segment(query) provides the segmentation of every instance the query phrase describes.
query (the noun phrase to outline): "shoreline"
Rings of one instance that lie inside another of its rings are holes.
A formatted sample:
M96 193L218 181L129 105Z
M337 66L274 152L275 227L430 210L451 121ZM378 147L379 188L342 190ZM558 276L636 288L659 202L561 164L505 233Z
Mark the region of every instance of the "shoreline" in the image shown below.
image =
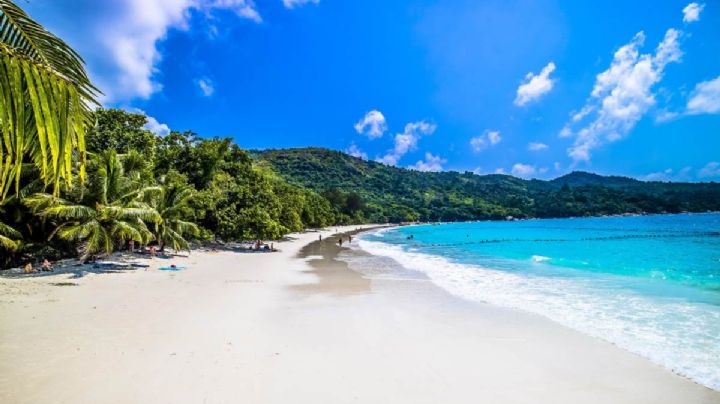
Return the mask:
M235 402L239 399L267 403L306 402L391 402L406 403L463 402L651 402L655 403L718 402L720 393L706 388L606 342L569 329L537 315L461 300L423 278L374 276L355 271L355 263L342 260L348 250L336 248L332 230L292 235L290 240L277 243L278 253L260 254L197 251L175 261L188 267L175 273L154 269L91 274L69 279L62 274L34 278L0 279L0 359L0 402L19 403ZM75 287L53 287L53 283L74 282ZM318 234L323 234L323 243L316 242ZM337 229L353 231L352 226Z

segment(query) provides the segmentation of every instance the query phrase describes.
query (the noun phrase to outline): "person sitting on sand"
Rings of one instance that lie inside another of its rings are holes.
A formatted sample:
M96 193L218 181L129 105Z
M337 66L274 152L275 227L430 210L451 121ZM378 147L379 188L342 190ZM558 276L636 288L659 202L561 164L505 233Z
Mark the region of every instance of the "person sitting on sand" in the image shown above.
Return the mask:
M28 262L24 267L24 273L32 273L36 271L33 268L32 263Z
M41 271L46 272L53 272L53 265L46 259L45 258L41 265Z

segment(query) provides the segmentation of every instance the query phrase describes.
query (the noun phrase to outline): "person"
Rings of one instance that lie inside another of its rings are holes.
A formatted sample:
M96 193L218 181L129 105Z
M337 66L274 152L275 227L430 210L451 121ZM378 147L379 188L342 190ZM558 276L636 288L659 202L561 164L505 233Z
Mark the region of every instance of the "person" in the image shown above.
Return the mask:
M154 246L150 246L152 247L149 247L149 251L151 256L152 257L156 256L157 250L158 249Z
M343 237L339 238L338 242L339 246L342 246L343 242L342 238Z
M349 235L348 240L349 243L352 242L352 236L350 236Z
M24 273L31 273L35 272L33 268L32 263L28 262L24 267Z
M41 265L41 270L44 272L53 272L53 267L51 263L46 259L45 258Z
M322 241L322 234L320 234L319 237L319 241Z

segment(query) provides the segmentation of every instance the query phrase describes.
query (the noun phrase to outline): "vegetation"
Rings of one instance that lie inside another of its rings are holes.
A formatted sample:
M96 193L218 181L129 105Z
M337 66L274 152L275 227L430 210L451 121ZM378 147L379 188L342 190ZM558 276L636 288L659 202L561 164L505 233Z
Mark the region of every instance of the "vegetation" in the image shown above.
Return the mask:
M88 78L79 55L63 41L29 18L25 12L10 0L0 0L0 128L4 140L0 146L0 201L4 200L12 186L19 192L23 172L29 164L46 187L51 187L54 195L58 194L62 185L70 184L75 173L83 180L85 171L85 148L84 133L92 119L91 105L96 104L95 98L97 91Z
M551 181L525 180L506 175L478 175L468 172L421 172L389 166L356 158L340 152L319 148L256 151L255 156L265 161L293 185L309 188L326 196L338 213L339 221L347 223L355 222L446 221L503 219L509 216L520 218L535 217L539 218L602 215L630 213L670 213L715 211L720 210L720 183L678 183L644 182L624 177L608 177L582 172L574 172Z

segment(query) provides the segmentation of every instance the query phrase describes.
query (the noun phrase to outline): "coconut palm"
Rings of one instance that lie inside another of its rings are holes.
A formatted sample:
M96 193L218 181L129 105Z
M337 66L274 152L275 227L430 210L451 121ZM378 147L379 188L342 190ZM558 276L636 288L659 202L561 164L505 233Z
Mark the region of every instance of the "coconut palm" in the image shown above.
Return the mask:
M4 249L6 250L13 251L19 247L21 236L19 232L10 226L0 221L0 249Z
M52 187L54 195L58 195L62 183L68 185L72 183L74 159L80 163L78 173L82 183L85 175L85 130L92 122L92 103L97 105L96 96L99 92L88 79L82 58L62 40L55 36L29 17L23 10L10 0L0 0L0 133L4 139L0 146L0 200L5 199L13 184L16 192L20 190L20 180L24 162L31 161L37 168L46 187Z
M133 180L131 176L125 175L121 159L114 151L107 151L96 156L93 160L94 173L89 192L82 202L77 203L46 193L38 193L24 199L24 203L42 218L54 220L59 224L49 238L56 236L63 240L79 242L79 251L82 259L95 254L109 254L117 247L131 240L147 243L154 238L147 224L154 224L161 220L156 210L142 200L159 191L158 187L146 187Z
M188 186L176 184L172 184L168 177L164 177L159 180L162 190L156 198L153 198L153 205L161 219L155 224L153 232L162 252L167 245L171 246L174 250L189 249L189 243L185 238L187 235L198 236L200 232L198 226L194 223L184 220L192 215L192 209L187 205L193 194L193 190Z

